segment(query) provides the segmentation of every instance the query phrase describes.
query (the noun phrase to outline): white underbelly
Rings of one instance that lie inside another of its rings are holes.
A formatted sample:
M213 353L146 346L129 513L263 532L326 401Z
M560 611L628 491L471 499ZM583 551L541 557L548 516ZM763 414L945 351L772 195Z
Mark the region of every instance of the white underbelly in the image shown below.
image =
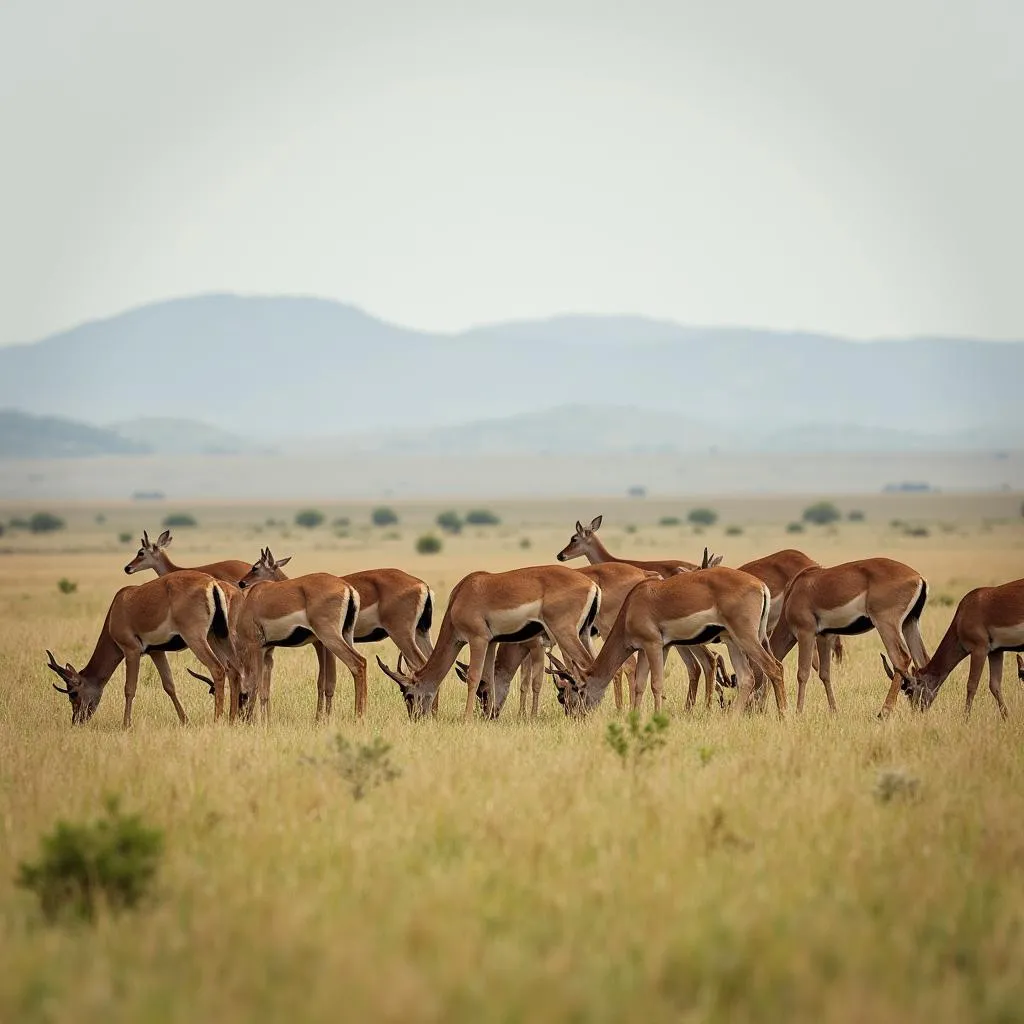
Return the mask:
M817 609L818 631L841 629L848 627L858 619L867 616L866 605L866 593L862 593L846 604L830 609Z
M360 637L368 635L377 629L383 628L379 614L379 603L375 603L364 608L361 607L357 618L354 631L355 635Z
M990 650L1018 647L1024 644L1024 622L1010 627L994 627L990 629Z
M159 626L152 630L137 634L144 648L156 647L165 644L174 637L179 635L178 629L169 616Z
M515 634L531 622L541 621L541 601L534 601L512 608L489 611L485 617L493 636Z
M311 629L304 609L279 618L261 621L266 643L274 643L289 638L296 628Z
M705 632L711 627L722 627L721 617L714 608L708 608L684 617L668 620L662 623L662 632L664 644L668 644L692 640Z

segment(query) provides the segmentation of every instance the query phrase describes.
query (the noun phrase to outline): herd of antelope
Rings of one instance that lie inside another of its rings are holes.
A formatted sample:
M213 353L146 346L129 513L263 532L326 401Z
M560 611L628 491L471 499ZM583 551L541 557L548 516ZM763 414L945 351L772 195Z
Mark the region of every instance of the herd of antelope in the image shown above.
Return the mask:
M566 715L582 715L600 703L611 682L620 709L625 681L632 709L640 706L649 678L656 711L663 707L665 659L676 647L689 674L686 709L694 707L702 673L707 707L728 688L736 689L730 712L765 706L770 684L780 717L788 707L781 660L797 646L797 711L803 710L807 680L815 668L832 712L836 710L830 663L843 657L841 637L876 630L890 659L881 658L890 683L879 717L889 716L901 691L919 708L928 708L954 667L970 657L965 713L969 712L987 660L990 689L1004 718L1007 714L1001 688L1004 652L1024 650L1024 580L973 590L963 598L933 656L928 655L918 625L929 592L923 576L905 564L880 556L824 568L801 552L788 548L732 569L706 551L700 564L677 560L643 561L617 558L600 542L600 515L586 527L581 522L556 560L588 559L581 569L553 563L497 573L472 572L454 586L434 644L430 638L435 596L425 582L398 569L377 569L340 576L320 572L290 579L267 547L254 564L231 559L189 569L176 566L168 556L169 530L152 542L146 533L126 574L153 569L159 578L115 593L91 658L81 670L59 664L48 650L48 666L64 683L54 688L70 697L73 723L89 721L112 674L125 661L124 728L129 727L142 657L150 657L183 725L188 720L177 695L166 653L189 649L211 674L191 674L209 685L216 719L223 715L227 685L230 719L260 713L268 720L274 648L312 645L317 657L317 719L331 715L338 658L354 677L356 717L367 711L367 664L356 645L390 638L399 652L394 670L377 657L381 670L397 684L412 719L436 713L439 688L453 667L467 686L465 715L499 716L517 671L520 677L520 714L537 716L543 676L551 675ZM723 657L706 645L723 642L735 672L726 674ZM469 664L455 662L463 646L469 647ZM1024 683L1024 659L1017 653L1018 676ZM596 655L592 640L596 635L604 642Z

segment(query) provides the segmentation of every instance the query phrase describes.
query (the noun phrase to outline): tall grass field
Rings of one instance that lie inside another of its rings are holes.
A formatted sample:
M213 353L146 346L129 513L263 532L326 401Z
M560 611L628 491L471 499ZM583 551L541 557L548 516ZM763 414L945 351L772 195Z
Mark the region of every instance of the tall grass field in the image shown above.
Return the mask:
M0 544L0 1022L383 1021L1014 1021L1024 1019L1024 688L1008 660L1004 688L1011 717L1002 723L983 680L970 721L963 721L965 661L924 715L902 703L888 722L875 718L887 688L875 633L847 639L847 658L833 673L839 712L833 717L813 676L804 714L726 716L717 707L684 712L682 664L669 658L665 744L635 761L622 761L606 740L616 714L610 697L585 721L566 720L547 681L538 721L519 720L515 689L499 721L461 722L465 691L453 673L444 684L438 720L411 723L394 684L377 670L374 653L395 665L395 647L371 644L369 713L355 723L351 679L340 668L333 720L315 726L315 658L310 647L277 653L270 726L213 724L212 698L185 673L191 654L170 655L177 688L192 722L181 728L152 666L144 663L130 732L122 732L123 669L115 675L92 722L72 729L68 699L52 690L44 650L80 668L88 658L114 590L131 582L122 572L145 526L153 537L167 512L190 511L199 526L177 530L170 554L184 567L222 558L255 559L263 545L293 557L289 575L395 565L425 578L438 594L435 634L450 589L465 572L551 562L579 519L605 513L605 544L626 556L698 558L706 543L732 565L786 546L800 547L825 565L883 553L919 568L931 583L922 632L933 650L967 589L1024 576L1024 525L1017 500L915 502L910 520L897 499L839 503L865 512L864 520L787 532L800 510L737 502L701 533L687 524L685 503L494 503L501 523L445 535L433 524L440 507L395 505L399 523L373 528L367 507L325 508L321 527L296 527L296 506L54 506L67 526L47 535L7 529ZM46 922L32 893L16 884L20 863L34 860L57 822L94 820L110 796L164 834L164 850L150 895L138 908L88 923ZM357 796L335 744L339 735L357 750L381 737L395 774ZM442 538L440 553L418 555L415 542L427 532ZM795 703L795 656L786 662L787 690ZM36 509L0 507L2 522Z

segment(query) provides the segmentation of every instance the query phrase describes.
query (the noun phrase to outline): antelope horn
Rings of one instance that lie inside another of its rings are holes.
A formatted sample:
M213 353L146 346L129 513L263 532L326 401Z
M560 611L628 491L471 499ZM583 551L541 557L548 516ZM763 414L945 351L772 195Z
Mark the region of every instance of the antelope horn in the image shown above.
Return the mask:
M385 664L378 654L376 658L378 665L383 672L390 678L401 686L405 686L408 684Z
M403 674L403 656L401 652L399 653L396 665L396 672L399 674Z
M71 692L69 689L60 687L55 684L51 684L56 691L63 694L71 696Z
M887 676L890 680L894 680L894 673L884 653L880 655L884 670Z

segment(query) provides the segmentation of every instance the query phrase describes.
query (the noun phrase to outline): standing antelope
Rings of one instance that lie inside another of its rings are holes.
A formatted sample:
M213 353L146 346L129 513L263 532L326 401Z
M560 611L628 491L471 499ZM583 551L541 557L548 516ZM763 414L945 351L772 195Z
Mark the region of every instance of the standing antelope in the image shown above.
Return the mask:
M633 560L619 558L611 554L596 535L603 521L603 516L599 515L593 519L589 527L584 527L580 521L576 522L575 531L564 548L555 556L561 563L584 555L593 566L619 563L633 566L665 578L701 567L695 563L674 559L650 560ZM709 652L702 646L697 646L692 649L677 648L689 676L687 708L692 708L695 703L700 674L703 670L706 687L706 706L710 707L715 685L713 665ZM616 675L615 695L616 709L622 705L620 676ZM635 681L635 666L631 673ZM715 564L722 562L719 555Z
M438 687L453 665L463 645L471 647L464 720L471 719L481 678L493 679L497 645L504 642L522 642L547 633L569 663L584 668L593 660L584 638L589 641L589 631L600 610L601 592L596 584L577 571L563 566L543 565L496 573L472 572L454 586L439 631L437 643L425 665L409 674L391 670L378 656L379 667L399 686L411 718L422 717L434 700Z
M215 697L215 719L222 715L225 677L229 673L237 678L237 664L231 632L239 597L235 588L202 573L184 570L137 586L124 587L114 595L93 653L85 667L78 671L68 664L62 669L48 650L48 667L64 681L65 687L53 687L69 696L72 706L72 723L88 722L97 708L106 685L121 661L125 661L125 704L123 726L129 729L141 658L147 654L153 662L182 725L189 721L178 699L165 653L188 648L212 672ZM232 701L232 718L237 705Z
M359 614L359 593L342 578L326 573L316 573L287 580L267 580L268 570L278 564L267 547L238 585L246 593L238 616L237 631L245 690L251 694L255 685L266 720L269 716L269 674L262 670L265 663L264 653L268 648L300 646L317 641L349 668L354 680L356 717L362 717L365 712L367 693L366 660L354 650L354 626ZM317 720L332 713L333 686L330 691L318 689Z
M638 584L627 598L611 632L592 666L584 674L568 669L550 655L560 699L567 714L585 713L600 702L616 670L633 651L642 653L637 678L649 667L656 711L662 706L664 653L667 647L679 645L699 645L723 637L739 679L738 694L731 707L734 714L745 708L753 687L752 665L757 665L773 684L780 717L785 713L786 705L782 666L764 647L771 595L765 584L746 573L725 567L714 567Z
M909 696L913 704L923 709L930 707L947 677L960 662L969 656L970 664L966 692L965 716L969 717L985 663L989 669L989 687L1003 718L1008 716L1002 693L1002 682L1004 653L1024 650L1024 578L1000 586L979 588L969 592L959 603L948 628L930 660L910 672L889 666L883 654L882 661L889 679ZM1019 653L1017 661L1019 678L1024 667Z
M805 688L811 669L818 636L857 635L876 629L894 665L906 676L912 664L922 666L929 659L920 633L919 620L927 599L927 582L917 571L902 563L886 558L870 558L826 568L811 565L792 578L785 593L780 619L770 639L771 653L780 660L798 644L798 713L803 708ZM817 651L821 657L819 671L830 709L835 713L836 705L831 684L827 649ZM898 677L893 682L878 717L885 718L891 711L900 688Z

